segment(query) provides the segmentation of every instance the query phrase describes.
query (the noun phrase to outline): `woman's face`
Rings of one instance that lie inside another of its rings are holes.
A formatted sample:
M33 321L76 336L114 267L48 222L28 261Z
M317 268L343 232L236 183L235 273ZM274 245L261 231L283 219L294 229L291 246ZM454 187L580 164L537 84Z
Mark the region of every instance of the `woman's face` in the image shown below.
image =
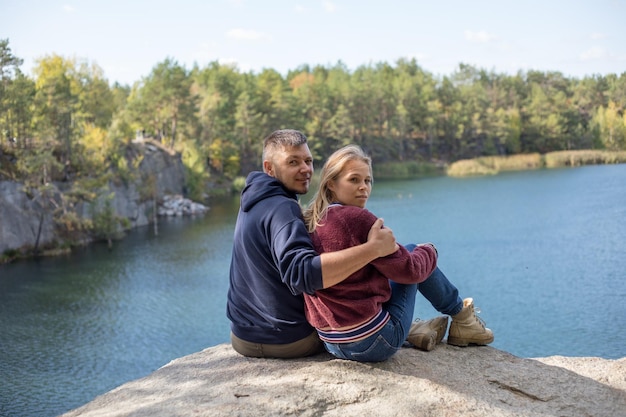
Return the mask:
M358 160L353 160L346 163L343 169L336 180L329 181L328 186L334 197L334 201L345 205L349 205L364 208L371 192L372 186L372 178L369 165L365 162Z

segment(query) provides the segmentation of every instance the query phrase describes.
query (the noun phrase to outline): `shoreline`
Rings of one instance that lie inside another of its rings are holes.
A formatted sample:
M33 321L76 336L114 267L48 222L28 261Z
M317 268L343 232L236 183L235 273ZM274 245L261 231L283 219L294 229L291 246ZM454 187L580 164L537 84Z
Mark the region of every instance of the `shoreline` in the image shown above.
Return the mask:
M379 163L374 166L374 175L377 180L413 179L438 176L464 177L494 175L505 172L572 167L595 165L621 164L626 163L626 151L589 150L556 151L544 154L536 153L511 155L507 156L486 156L469 159L463 159L450 163L436 162L418 162L414 161Z

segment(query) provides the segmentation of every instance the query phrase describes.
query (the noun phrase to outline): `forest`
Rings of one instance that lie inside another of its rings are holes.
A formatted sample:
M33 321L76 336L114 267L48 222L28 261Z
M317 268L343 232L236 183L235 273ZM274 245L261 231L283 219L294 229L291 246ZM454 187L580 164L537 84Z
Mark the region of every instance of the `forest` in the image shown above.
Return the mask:
M317 167L333 151L349 142L361 145L377 163L405 163L442 166L463 159L585 149L626 151L626 73L569 78L558 72L520 71L514 75L501 74L461 63L451 75L434 76L413 60L400 59L394 63L365 64L351 71L341 62L331 66L300 66L283 75L270 68L255 72L241 72L236 66L210 62L187 69L170 56L154 66L149 74L131 85L110 84L101 69L90 61L51 54L38 59L30 77L21 70L23 60L12 54L8 39L0 39L0 180L11 180L38 186L52 182L71 183L88 193L112 175L123 176L130 168L124 154L125 145L138 138L150 138L181 154L186 169L189 193L192 198L202 195L209 182L232 181L260 167L262 138L277 128L295 128L307 134Z

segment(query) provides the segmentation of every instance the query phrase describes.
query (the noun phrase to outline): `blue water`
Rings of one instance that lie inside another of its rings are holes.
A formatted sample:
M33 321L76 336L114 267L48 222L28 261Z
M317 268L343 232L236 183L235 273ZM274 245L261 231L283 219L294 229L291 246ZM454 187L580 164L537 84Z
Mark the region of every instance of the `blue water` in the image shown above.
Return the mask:
M438 246L440 267L465 297L472 297L495 336L493 346L525 358L558 355L618 358L626 356L626 164L510 173L491 177L457 179L445 177L411 181L377 182L367 208L383 218L401 243L432 241ZM211 204L211 211L203 218L170 220L161 224L157 237L150 226L135 231L108 251L105 245L92 245L65 256L0 265L0 416L54 416L81 405L123 383L146 375L174 359L229 340L228 323L224 315L232 234L238 202L235 198ZM438 314L419 296L414 316L429 317Z
M397 183L376 191L378 197L368 206L372 211L385 217L401 243L414 240L435 242L440 253L439 266L458 287L463 297L471 296L482 311L481 315L496 335L493 346L523 357L536 357L553 355L592 356L615 358L626 356L626 228L626 165L618 165L513 173L496 176L467 179L440 178L418 182L407 188ZM423 299L416 307L416 312L426 316L436 313Z

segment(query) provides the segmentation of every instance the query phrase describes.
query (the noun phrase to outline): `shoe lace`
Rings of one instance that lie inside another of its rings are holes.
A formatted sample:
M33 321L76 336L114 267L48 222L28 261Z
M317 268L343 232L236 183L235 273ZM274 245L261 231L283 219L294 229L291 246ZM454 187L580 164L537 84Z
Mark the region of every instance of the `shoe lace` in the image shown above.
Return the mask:
M481 311L479 307L474 306L474 316L478 322L479 322L483 329L487 328L486 327L486 324L484 320L480 317L478 315Z

